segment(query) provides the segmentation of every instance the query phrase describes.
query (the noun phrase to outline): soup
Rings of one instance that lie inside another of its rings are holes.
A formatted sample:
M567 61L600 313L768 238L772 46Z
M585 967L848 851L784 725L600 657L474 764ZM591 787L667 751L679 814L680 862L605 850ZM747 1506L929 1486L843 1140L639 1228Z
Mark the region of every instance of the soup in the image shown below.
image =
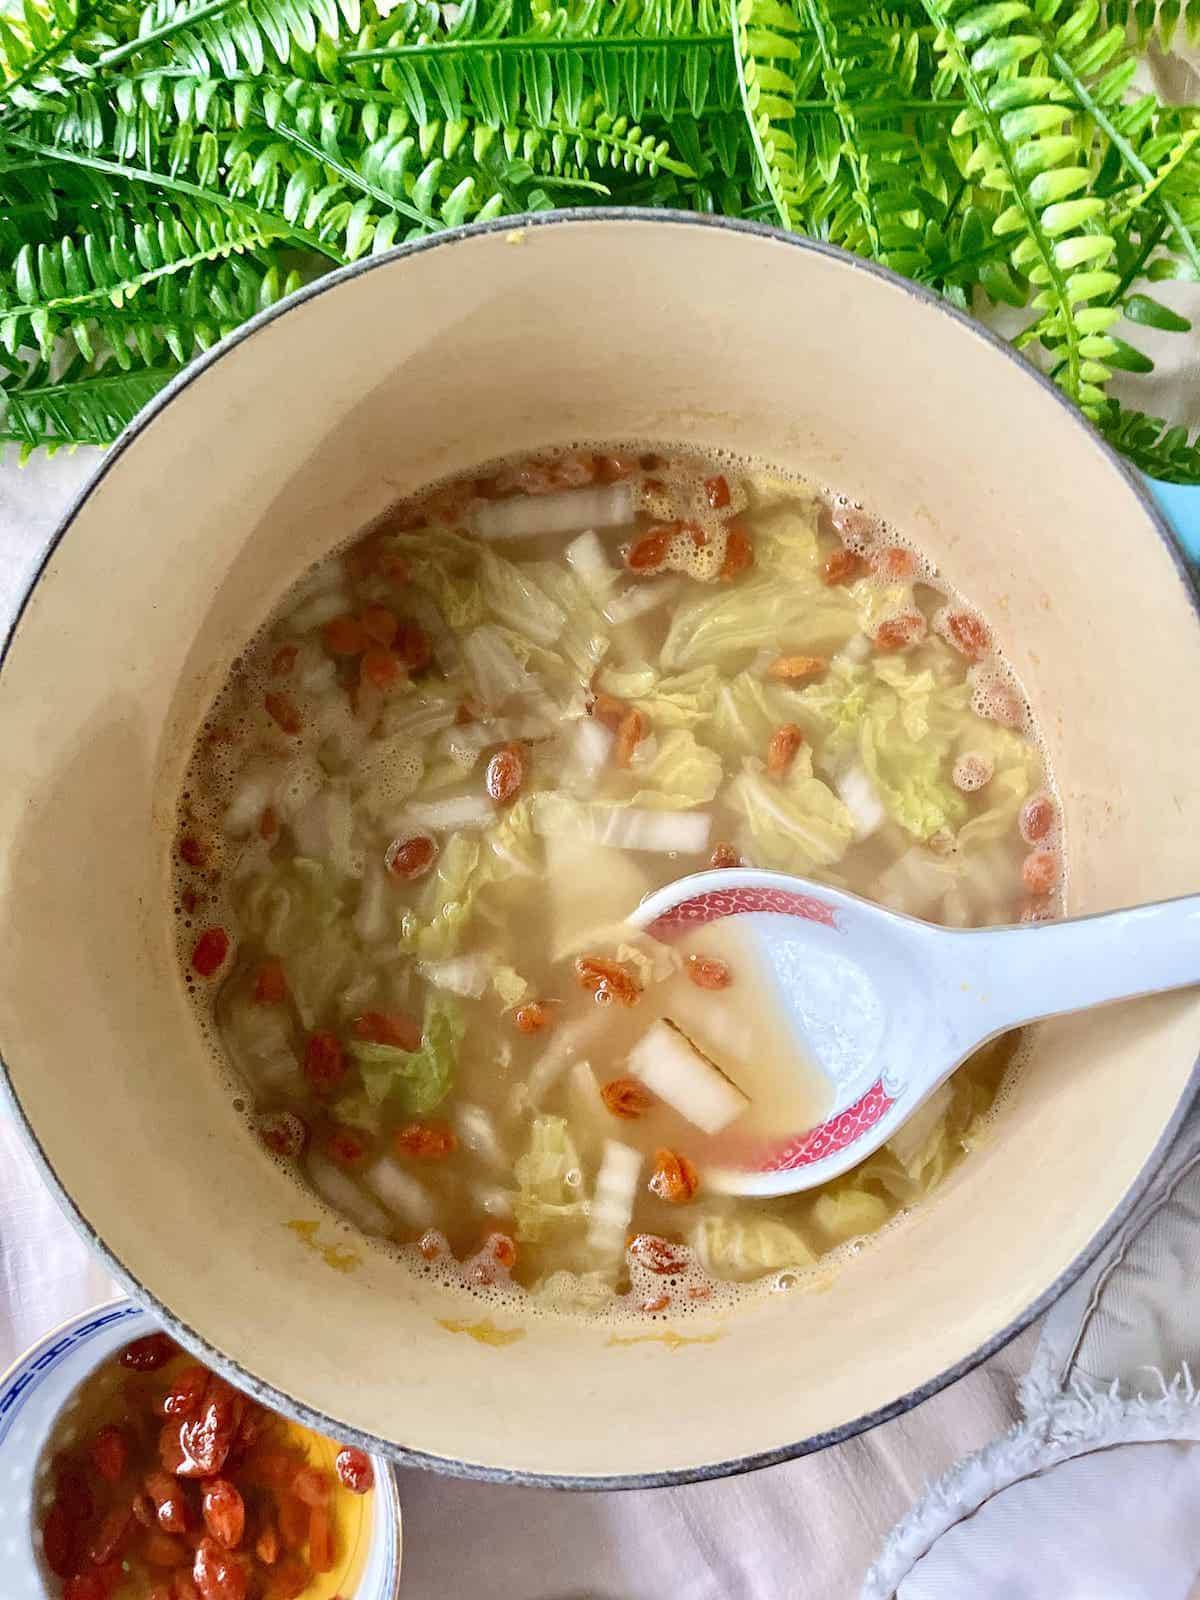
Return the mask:
M860 507L754 465L658 448L576 450L492 466L419 495L303 578L238 661L199 738L180 807L176 894L182 963L202 1021L265 1148L340 1216L443 1279L577 1313L658 1315L780 1286L879 1229L929 1191L984 1127L1018 1046L1012 1037L982 1050L881 1150L833 1184L791 1198L752 1202L720 1191L723 1140L810 1127L825 1114L819 1079L795 1062L769 985L733 917L666 945L626 922L645 894L693 871L744 864L817 878L920 917L962 926L1053 916L1060 891L1059 811L1023 695L1003 665L988 624L954 596L918 552Z
M46 1503L38 1519L43 1560L56 1581L48 1592L67 1600L349 1600L361 1576L369 1537L374 1474L370 1458L356 1448L343 1448L273 1414L183 1354L165 1334L151 1334L133 1342L89 1375L56 1422L45 1452Z

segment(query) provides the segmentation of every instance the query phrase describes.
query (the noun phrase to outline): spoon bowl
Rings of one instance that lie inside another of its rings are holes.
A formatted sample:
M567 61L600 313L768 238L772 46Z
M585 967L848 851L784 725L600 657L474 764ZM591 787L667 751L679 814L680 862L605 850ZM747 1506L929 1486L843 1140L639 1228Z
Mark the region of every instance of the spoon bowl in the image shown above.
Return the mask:
M976 929L945 928L902 915L848 893L780 873L729 867L683 878L645 898L630 918L633 925L666 943L723 918L736 917L796 1043L797 1058L828 1083L828 1112L817 1126L729 1145L731 1160L706 1174L709 1186L724 1192L769 1197L798 1192L833 1180L887 1142L974 1051L1004 1031L1041 1018L1200 983L1200 894L1079 919Z

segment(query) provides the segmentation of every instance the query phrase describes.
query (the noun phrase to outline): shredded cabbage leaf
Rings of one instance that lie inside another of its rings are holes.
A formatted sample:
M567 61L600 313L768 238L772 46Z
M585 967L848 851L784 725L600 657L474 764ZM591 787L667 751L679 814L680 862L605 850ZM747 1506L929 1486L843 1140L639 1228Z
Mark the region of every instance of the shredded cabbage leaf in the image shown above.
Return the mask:
M709 1215L701 1219L690 1240L704 1268L716 1277L744 1281L759 1277L768 1272L788 1267L803 1268L815 1261L814 1253L798 1232L776 1219L758 1216Z
M720 681L716 668L710 664L672 675L660 675L654 667L644 662L619 667L605 666L596 683L601 690L637 708L656 731L677 728L695 729L710 716Z
M341 990L353 981L362 963L343 901L344 878L328 863L297 857L285 862L269 862L266 870L248 879L239 907L243 928L284 963L292 995L305 1028L313 1028Z
M657 738L653 756L649 761L624 775L632 792L625 796L612 795L608 803L671 811L690 809L711 802L723 779L722 761L715 751L699 744L691 732L682 728L671 728Z
M843 656L832 659L824 676L807 686L796 698L796 721L811 740L820 742L823 765L832 769L849 764L858 750L859 732L867 708L872 686L871 675L866 667Z
M535 580L538 586L565 614L565 624L556 641L557 650L570 661L582 681L587 682L608 651L610 626L597 606L593 591L569 569L555 563L534 563L522 569Z
M784 572L789 582L806 567L811 570L816 566L818 554L817 527L817 509L815 500L801 505L792 500L756 515L754 541L756 566Z
M579 1156L564 1117L540 1115L533 1120L528 1151L516 1161L514 1170L519 1190L513 1202L517 1239L524 1243L542 1242L548 1232L560 1229L563 1225L582 1221L586 1215L586 1206L578 1186L567 1184L567 1175L580 1169Z
M733 842L744 856L758 867L800 873L830 866L840 860L854 838L854 822L849 810L827 785L813 775L811 748L801 746L787 774L780 778L769 776L762 761L745 757L741 774L731 782L725 793L726 803L744 819Z
M522 1004L530 992L530 984L511 966L501 965L492 972L492 987L506 1010L512 1009Z
M459 953L463 936L474 915L480 910L480 896L489 886L516 876L533 875L540 860L539 842L533 832L531 797L523 797L487 832L458 832L447 838L416 910L405 917L400 947L415 951L424 959L444 959Z
M431 991L427 1002L420 1047L411 1053L390 1045L361 1041L350 1043L349 1053L360 1069L365 1096L372 1105L377 1106L394 1097L408 1113L423 1114L435 1109L448 1094L454 1077L464 1026L461 1010L457 1003L440 992Z
M783 654L790 650L826 654L842 646L859 629L855 605L843 588L826 586L815 573L798 572L784 584L771 572L762 572L757 576L683 602L675 610L661 654L662 666L671 673L711 664L727 670L744 664L746 659L764 648Z
M544 647L554 645L567 625L567 612L532 578L529 567L519 567L484 545L478 551L480 587L485 604L495 619L518 635Z
M579 1273L564 1269L552 1273L540 1280L530 1291L534 1299L552 1309L563 1313L586 1314L605 1310L612 1302L615 1296L612 1273L597 1269Z
M743 671L719 687L715 695L709 725L716 741L745 754L760 754L765 751L774 732L784 724L800 721L802 695L753 671Z
M331 1114L339 1124L377 1135L382 1131L382 1104L373 1103L365 1092L351 1092L342 1096L331 1104Z
M855 1237L873 1232L886 1222L893 1209L886 1201L864 1188L854 1173L847 1178L836 1181L821 1190L813 1201L810 1214L812 1222L821 1235L822 1248L832 1249Z

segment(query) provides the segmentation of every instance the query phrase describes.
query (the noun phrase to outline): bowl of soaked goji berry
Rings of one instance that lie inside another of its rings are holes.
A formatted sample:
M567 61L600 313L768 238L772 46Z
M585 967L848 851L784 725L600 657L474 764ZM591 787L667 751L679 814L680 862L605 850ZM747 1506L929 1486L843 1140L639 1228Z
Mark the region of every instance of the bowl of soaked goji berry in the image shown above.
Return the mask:
M393 1600L400 1590L401 1520L394 1479L387 1462L311 1432L265 1408L183 1353L143 1309L121 1300L82 1314L48 1334L0 1379L0 1544L5 1600Z

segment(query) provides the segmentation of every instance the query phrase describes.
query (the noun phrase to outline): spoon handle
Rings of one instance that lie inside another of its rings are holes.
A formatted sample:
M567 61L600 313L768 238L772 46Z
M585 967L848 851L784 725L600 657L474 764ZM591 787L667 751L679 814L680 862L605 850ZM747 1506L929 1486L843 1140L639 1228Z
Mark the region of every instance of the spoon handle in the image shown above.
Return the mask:
M1077 919L1011 928L948 934L958 947L953 969L964 989L963 998L979 1039L1025 1022L1079 1010L1108 1002L1200 984L1200 894Z

